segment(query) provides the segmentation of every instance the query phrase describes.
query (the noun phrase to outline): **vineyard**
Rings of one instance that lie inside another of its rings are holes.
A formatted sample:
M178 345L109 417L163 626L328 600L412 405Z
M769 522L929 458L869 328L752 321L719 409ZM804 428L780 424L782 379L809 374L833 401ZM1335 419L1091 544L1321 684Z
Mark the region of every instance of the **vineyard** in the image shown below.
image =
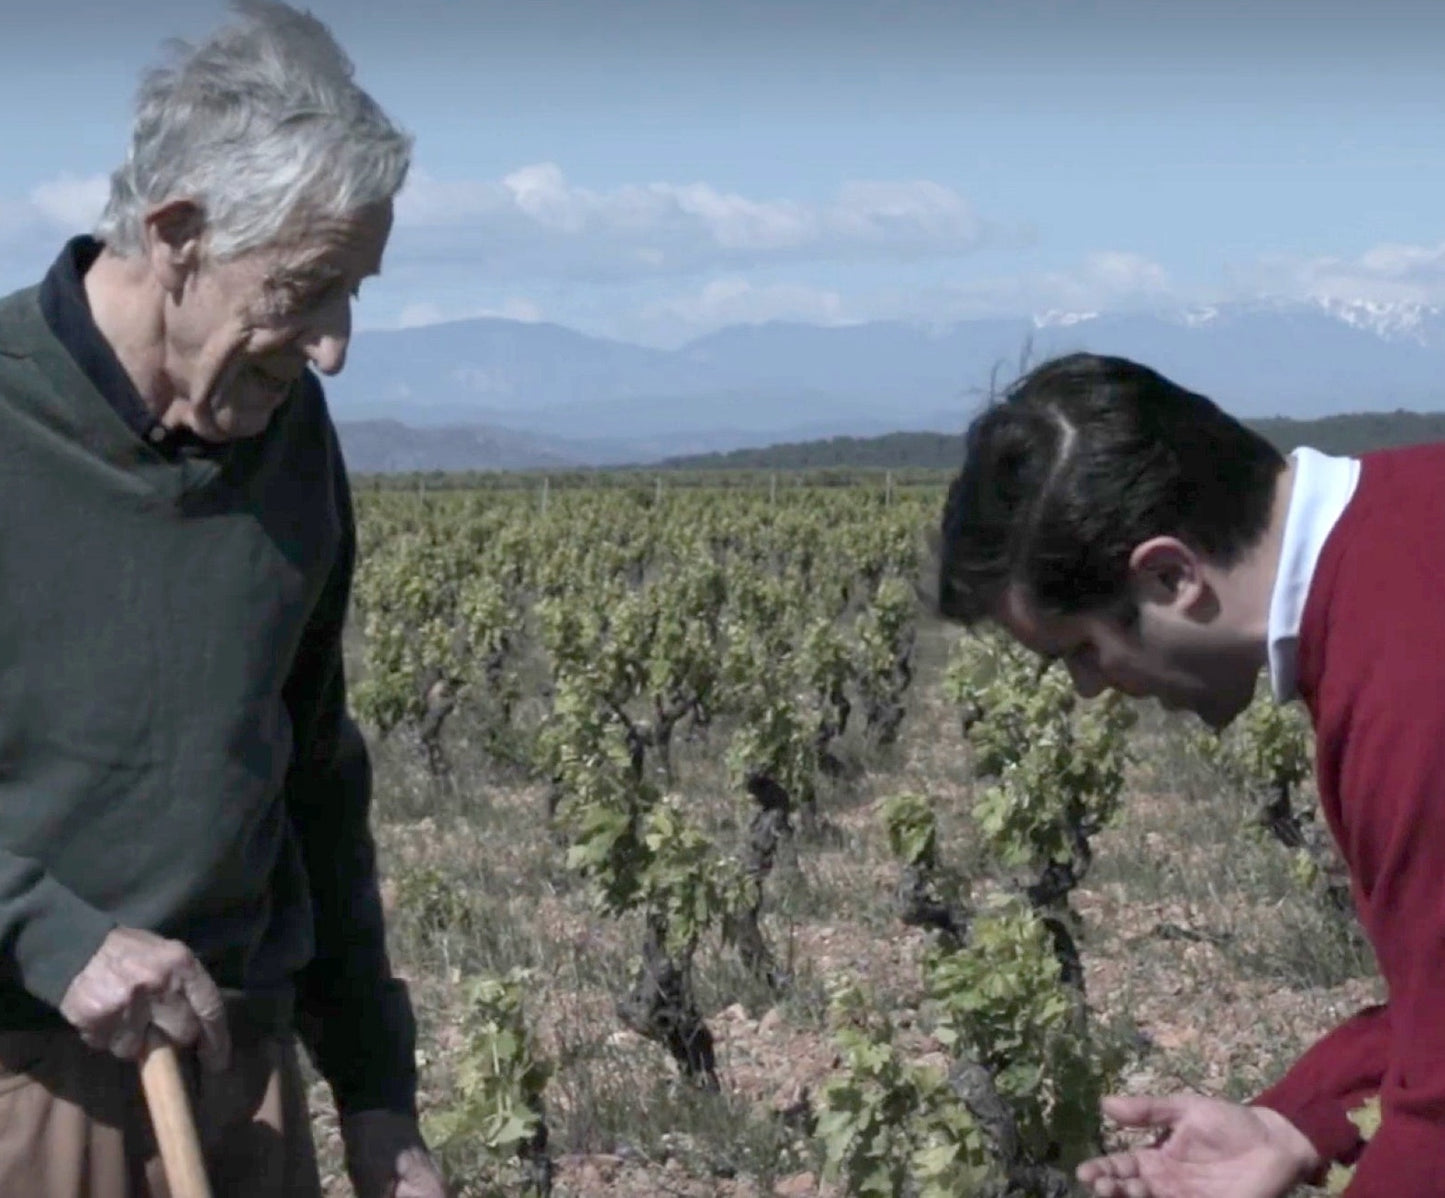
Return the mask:
M667 483L540 489L359 490L360 555L349 636L351 696L376 760L376 825L394 961L411 984L421 1026L423 1123L459 1194L1068 1196L1074 1164L1116 1141L1096 1112L1102 1092L1191 1089L1241 1099L1273 1079L1303 1046L1376 993L1377 982L1309 786L1311 739L1299 712L1260 699L1226 736L1114 696L1078 702L1065 674L995 637L943 626L928 613L926 540L943 498L937 485L896 485L891 477L844 486L692 487ZM341 1195L334 1121L320 1085L312 1099L332 1194Z

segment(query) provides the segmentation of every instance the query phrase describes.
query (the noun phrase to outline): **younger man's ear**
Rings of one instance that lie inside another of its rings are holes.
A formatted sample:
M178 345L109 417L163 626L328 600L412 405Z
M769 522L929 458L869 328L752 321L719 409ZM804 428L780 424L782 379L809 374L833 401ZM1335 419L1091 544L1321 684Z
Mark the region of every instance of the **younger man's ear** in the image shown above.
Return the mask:
M1139 543L1131 554L1128 567L1138 601L1187 610L1195 605L1206 587L1199 557L1189 546L1175 537L1161 536Z

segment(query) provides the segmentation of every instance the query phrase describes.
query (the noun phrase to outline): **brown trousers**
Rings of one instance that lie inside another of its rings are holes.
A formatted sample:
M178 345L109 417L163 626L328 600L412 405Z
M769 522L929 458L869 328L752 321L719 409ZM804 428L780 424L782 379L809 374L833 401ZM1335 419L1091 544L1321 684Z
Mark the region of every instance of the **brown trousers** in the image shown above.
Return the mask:
M0 1198L170 1198L139 1082L138 1066L88 1048L72 1030L59 1030L0 1031ZM181 1055L214 1198L321 1198L305 1090L293 1041L260 1034L236 1037L231 1067L223 1074L208 1074L197 1065L192 1054Z

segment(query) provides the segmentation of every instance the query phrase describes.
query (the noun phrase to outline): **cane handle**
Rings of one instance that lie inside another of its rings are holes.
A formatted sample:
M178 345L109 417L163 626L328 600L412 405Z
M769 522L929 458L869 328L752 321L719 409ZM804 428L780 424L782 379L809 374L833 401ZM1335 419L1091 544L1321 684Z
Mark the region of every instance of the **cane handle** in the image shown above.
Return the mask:
M140 1062L140 1074L146 1101L172 1198L213 1198L205 1170L197 1130L175 1047L164 1035L155 1029L151 1029L145 1054Z

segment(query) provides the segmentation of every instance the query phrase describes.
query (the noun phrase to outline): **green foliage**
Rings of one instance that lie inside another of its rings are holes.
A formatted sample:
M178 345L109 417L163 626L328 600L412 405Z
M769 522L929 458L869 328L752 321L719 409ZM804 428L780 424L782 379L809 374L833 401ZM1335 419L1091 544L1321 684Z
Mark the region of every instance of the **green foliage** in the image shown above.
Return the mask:
M1087 839L1105 827L1117 811L1128 761L1127 733L1137 718L1125 699L1114 692L1080 705L1064 667L1045 662L996 632L979 636L964 636L956 643L943 679L944 694L963 708L975 774L992 782L977 796L973 816L993 855L1006 866L1042 869L1051 864L1071 868L1076 882L1087 866Z
M1009 865L1042 868L1050 863L1082 866L1083 840L1104 828L1116 813L1125 776L1127 731L1135 716L1122 698L1112 693L1094 701L1085 711L1075 714L1073 701L1060 702L1054 678L1046 676L1029 696L1008 703L1006 732L997 736L992 714L974 726L977 740L989 746L990 764L1002 759L1005 743L1015 756L1000 767L996 784L985 788L974 806L975 819L998 859ZM1012 721L1021 719L1028 732L1017 733Z
M399 870L395 879L397 905L415 925L424 942L435 943L455 934L467 935L475 929L476 913L469 890L430 864L410 866Z
M887 1016L871 1008L857 991L849 987L835 996L829 1010L835 1038L844 1059L842 1069L821 1088L815 1134L823 1149L825 1179L843 1184L849 1194L894 1198L916 1193L921 1198L949 1198L976 1193L983 1184L1000 1176L986 1135L939 1069L906 1060L894 1042L895 1029Z
M765 774L784 788L795 802L806 805L812 802L816 795L819 763L818 712L807 705L806 700L789 694L772 692L760 687L752 693L742 713L726 755L730 775L737 786L753 773Z
M1301 890L1313 896L1325 912L1337 915L1350 907L1350 890L1343 862L1309 795L1300 796L1300 788L1310 777L1314 753L1314 736L1306 710L1298 703L1280 704L1275 700L1267 677L1261 677L1251 704L1219 736L1200 731L1187 742L1189 754L1205 765L1230 795L1239 796L1253 816L1249 828L1250 836L1288 854L1288 870Z
M1129 757L1126 737L1136 714L1122 697L1113 693L1081 704L1065 668L1044 661L994 630L965 635L954 645L943 681L944 694L960 707L974 771L986 783L975 795L972 816L991 860L1003 870L1022 870L1036 880L1021 894L1012 887L970 918L966 940L942 938L929 949L924 965L925 985L940 1014L939 1036L954 1052L983 1066L1012 1113L1023 1159L1066 1169L1098 1151L1100 1139L1099 1101L1122 1066L1120 1055L1093 1040L1070 923L1068 895L1091 865L1090 840L1117 814ZM886 808L892 851L910 865L933 864L937 853L928 806L909 795Z
M918 530L935 497L888 487L875 493L791 487L786 495L674 493L651 487L590 492L561 487L542 505L532 496L502 492L362 496L364 568L356 592L364 636L356 706L378 730L414 725L431 753L446 718L449 737L483 733L480 743L495 755L506 744L546 782L553 830L565 839L565 864L585 882L596 911L611 917L640 917L647 933L641 979L653 987L620 1002L654 1039L694 1007L688 966L702 938L756 936L762 881L722 848L675 793L673 758L721 727L731 783L740 790L767 780L771 813L794 808L814 817L825 777L842 763L834 748L857 709L876 744L897 730L911 673L917 602L912 582L921 564ZM477 913L441 877L418 874L402 882L402 903L433 941L466 929ZM938 1128L917 1141L914 1170L939 1178L939 1194L957 1172L942 1114Z
M1348 1113L1347 1117L1359 1129L1362 1139L1368 1142L1378 1132L1382 1118L1381 1104L1378 1094L1370 1097L1359 1107ZM1326 1191L1330 1194L1342 1194L1354 1178L1355 1167L1333 1163L1325 1180Z
M1217 736L1207 731L1198 732L1192 741L1195 752L1247 793L1288 796L1293 789L1310 777L1313 759L1313 733L1306 713L1298 703L1280 704L1274 700L1267 679L1262 677L1253 701L1230 726Z
M856 623L858 688L869 727L877 732L884 743L892 742L903 714L902 699L912 680L911 656L915 635L914 625L916 601L912 587L900 576L887 576L879 582L870 604L860 615Z
M1370 1097L1358 1108L1346 1115L1359 1130L1363 1139L1368 1142L1380 1129L1382 1118L1382 1111L1379 1095Z
M357 571L356 604L364 626L363 674L352 695L357 712L385 734L401 724L418 722L428 713L428 686L441 679L457 690L480 683L505 709L515 694L516 682L508 663L517 630L517 614L503 582L454 542L459 533L448 523L432 520L393 537L382 551L362 555Z
M588 681L568 677L559 685L553 722L540 738L564 797L558 819L570 837L566 865L594 884L599 909L614 917L636 909L664 916L669 951L685 951L708 929L725 923L739 899L743 883L737 862L720 854L686 815L675 795L665 795L637 768L624 723L596 698Z
M936 817L926 797L912 792L897 795L885 801L881 809L891 854L905 864L932 870L938 863L938 851Z
M643 838L649 857L642 879L642 895L648 909L664 915L668 934L667 948L676 954L688 950L710 927L730 925L728 916L738 910L743 899L744 879L736 860L718 853L711 841L686 819L677 796L668 796L648 813Z
M504 720L520 704L536 771L553 786L557 830L567 835L566 857L606 915L643 915L682 967L702 936L728 932L733 914L757 910L760 892L673 791L668 736L684 720L673 749L682 759L713 730L723 736L733 785L763 773L803 806L826 801L829 746L842 737L852 704L867 713L896 707L908 683L920 565L917 528L936 519L938 493L891 488L807 488L790 479L776 492L656 492L648 486L555 487L544 511L535 493L361 496L363 549L355 596L363 633L356 707L380 731L428 721L436 682L460 711ZM999 636L967 634L957 640L943 688L961 711L975 774L973 819L993 866L1079 878L1088 864L1088 839L1117 814L1130 712L1120 699L1079 702L1066 675ZM959 920L960 937L926 953L924 983L944 1038L959 1057L979 1060L1013 1114L1025 1155L1066 1164L1090 1149L1097 1134L1096 1099L1118 1063L1091 1039L1081 992L1068 983L1057 934L1068 886L1058 886L1052 912L1014 897ZM839 1000L837 1037L846 1066L824 1091L819 1129L832 1176L858 1193L970 1194L998 1179L997 1138L961 1100L957 1080L909 1059L886 1018ZM469 991L469 1029L459 1061L457 1098L428 1125L450 1155L479 1144L504 1156L525 1143L546 1075L525 1038L517 991ZM1258 704L1212 749L1217 761L1263 791L1297 786L1309 773L1309 751L1297 710ZM941 908L965 888L944 889L939 832L927 796L903 794L883 805L891 851L927 881L917 891ZM471 934L483 907L436 870L409 869L396 876L400 907L432 943ZM1318 873L1317 860L1301 850L1295 861L1302 877Z
M553 1066L539 1055L524 1012L524 997L533 981L530 971L513 970L501 977L469 977L461 989L466 1004L461 1027L462 1043L450 1057L454 1081L449 1102L428 1112L423 1122L426 1139L444 1161L478 1149L501 1164L530 1153L545 1137L543 1096Z
M1098 1104L1121 1062L1091 1043L1081 994L1064 983L1050 933L1039 915L1022 898L1000 897L972 920L967 944L956 952L934 945L925 957L924 974L928 994L940 1012L939 1040L987 1068L999 1093L1015 1114L1022 1148L1030 1159L1070 1168L1098 1150L1100 1131Z
M648 851L642 837L642 820L658 798L655 786L637 771L625 724L597 695L595 679L584 674L563 677L558 683L551 720L538 737L539 761L563 795L557 821L570 838L566 864L594 884L601 911L618 915L636 906L642 891L642 874L648 863Z
M937 1013L936 1037L958 1057L982 1065L1012 1116L1023 1159L1068 1168L1098 1151L1100 1129L1098 1103L1123 1065L1120 1055L1092 1040L1083 994L1066 980L1053 936L1043 916L1021 895L999 893L969 919L966 939L938 938L925 953L923 970L926 992ZM904 793L885 801L882 812L893 856L931 878L939 867L935 815L921 795Z
M965 636L956 644L944 677L944 694L965 709L966 736L973 753L973 772L981 778L999 777L1007 765L1024 757L1037 728L1069 719L1076 702L1072 686L1063 669L1049 668L1043 661L1000 634L991 631L980 636Z

